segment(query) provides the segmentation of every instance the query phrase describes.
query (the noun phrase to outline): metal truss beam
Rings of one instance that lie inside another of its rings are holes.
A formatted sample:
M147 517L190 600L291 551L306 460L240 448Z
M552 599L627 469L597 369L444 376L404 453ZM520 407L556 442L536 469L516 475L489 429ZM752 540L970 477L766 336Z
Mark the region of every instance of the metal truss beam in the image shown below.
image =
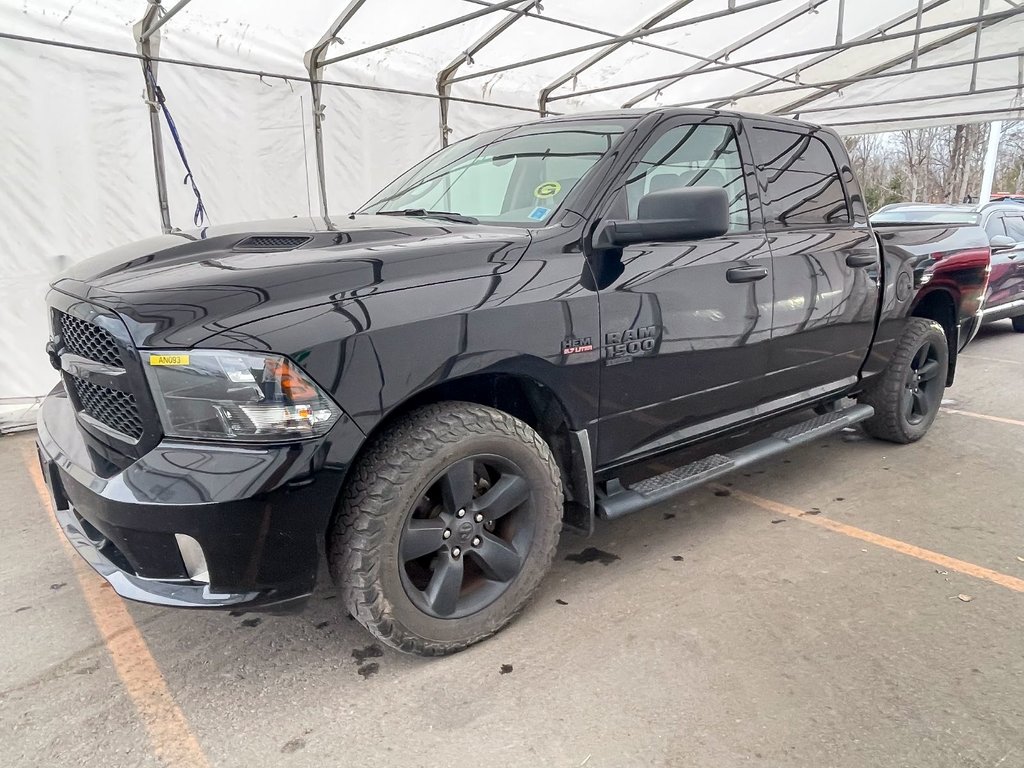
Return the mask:
M1024 13L1024 6L983 16L954 20L921 28L920 30L910 30L888 34L883 37L870 37L849 41L841 45L831 45L765 56L740 62L711 65L704 69L702 73L735 69L759 64L785 60L802 56L812 56L820 54L833 54L850 49L935 32L966 26L974 27L980 22L993 23L1005 20ZM553 96L549 101L553 101L652 83L671 77L684 75L685 71L639 79L575 92L569 96ZM806 64L797 69L803 69L810 64Z
M799 99L773 111L777 114L790 114L795 113L805 107L813 111L813 103L841 89L844 86L830 86L822 91ZM915 52L910 51L891 58L886 61L867 69L855 73L853 77L869 79L871 75L883 73L895 66L914 60ZM956 42L978 32L969 28L954 33L932 42L918 49L917 56L923 55ZM975 90L977 65L980 52L976 46L974 55L968 62L972 67L971 91ZM922 71L919 64L917 71Z
M191 0L179 0L173 7L158 18L150 17L148 10L146 17L150 19L142 31L137 33L137 42L144 43L174 16L181 10L191 2ZM154 1L156 2L151 2L151 6L160 7L159 0Z
M451 131L448 120L452 80L458 70L464 63L471 62L476 55L534 7L540 4L540 0L527 0L517 7L509 9L510 13L454 59L437 74L437 90L439 99L440 137L442 147L448 145L448 136Z
M804 16L807 11L818 7L829 0L812 0L809 7L799 7L777 18L764 27L753 31L742 38L722 48L709 56L711 63L716 63L722 59L726 59L732 54L746 46L762 38L795 20ZM701 71L709 67L709 62L701 62L686 70L682 74L661 81L624 103L622 108L630 108L668 87L673 85L686 77ZM773 77L768 82L776 82L779 80Z
M397 45L435 33L495 12L505 10L523 1L521 0L502 0L478 10L414 32L394 38L360 49L343 54L323 61L321 66L325 66Z
M783 93L789 93L801 91L811 88L823 89L844 87L867 81L910 75L910 71L892 71L866 75L815 82L760 91L756 94L768 96ZM714 105L708 108L716 109L728 103L732 97L714 97L663 105L672 108L697 107L714 101ZM918 72L936 71L953 68L971 66L974 59L965 59L918 67ZM1021 56L1017 51L980 57L978 63L1000 61L1015 58ZM806 111L817 111L813 107ZM777 111L776 114L784 114Z
M515 63L492 68L455 78L453 82L457 82L492 75L542 62L602 48L610 44L621 42L632 42L644 37L723 17L737 14L743 11L776 3L782 0L754 0L741 7L732 6L725 9L689 19L654 27L648 29L617 36L601 41L553 52L543 56L523 60Z
M596 52L585 60L551 82L538 93L538 108L542 117L546 115L547 101L552 92L566 83L574 79L580 74L598 63L611 54L628 44L628 40L619 39L609 43L603 49ZM632 34L645 31L657 26L663 21L692 2L694 0L675 0L656 14L635 27L627 34Z

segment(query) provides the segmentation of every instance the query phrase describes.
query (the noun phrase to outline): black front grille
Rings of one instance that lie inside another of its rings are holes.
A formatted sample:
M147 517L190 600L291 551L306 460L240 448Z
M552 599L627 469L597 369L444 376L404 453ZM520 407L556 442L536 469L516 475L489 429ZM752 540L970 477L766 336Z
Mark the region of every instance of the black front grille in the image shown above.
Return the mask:
M68 352L98 362L117 367L123 368L124 366L116 341L112 335L103 329L91 323L64 313L60 313L60 328L64 346Z
M81 406L81 411L114 430L137 440L142 436L144 431L135 396L130 393L122 392L98 385L73 376L70 378Z

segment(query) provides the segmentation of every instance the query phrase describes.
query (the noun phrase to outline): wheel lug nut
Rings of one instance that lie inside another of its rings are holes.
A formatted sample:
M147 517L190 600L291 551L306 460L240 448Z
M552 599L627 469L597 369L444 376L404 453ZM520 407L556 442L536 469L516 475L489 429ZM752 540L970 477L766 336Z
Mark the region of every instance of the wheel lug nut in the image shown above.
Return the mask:
M450 529L445 529L443 532L442 537L443 539L447 539L451 537L451 533Z
M466 513L466 509L461 509L457 511L456 515L459 519L460 518L464 517Z
M472 540L472 544L474 547L478 547L481 543L481 538L479 537L474 537Z
M453 558L459 558L461 554L461 549L458 547L456 547L452 549L451 553Z
M475 522L479 523L482 522L484 517L482 513L477 513L474 517Z

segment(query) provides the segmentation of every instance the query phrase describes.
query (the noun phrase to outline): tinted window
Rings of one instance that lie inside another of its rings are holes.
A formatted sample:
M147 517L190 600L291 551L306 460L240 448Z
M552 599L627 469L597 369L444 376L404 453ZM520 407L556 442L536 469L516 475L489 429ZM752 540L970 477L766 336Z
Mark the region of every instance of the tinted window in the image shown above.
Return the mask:
M986 223L985 228L987 234L990 238L992 237L1006 234L1001 214L993 214Z
M1014 215L1006 215L1004 219L1007 235L1013 239L1018 243L1024 243L1024 215L1020 216Z
M755 128L752 133L752 144L765 188L762 200L766 223L791 227L814 225L848 223L851 219L836 163L823 141L813 136L771 129Z
M640 199L647 193L682 187L707 186L726 189L730 199L730 221L732 230L749 230L749 209L737 141L731 126L704 124L678 126L667 130L645 151L625 184L629 218L636 218Z

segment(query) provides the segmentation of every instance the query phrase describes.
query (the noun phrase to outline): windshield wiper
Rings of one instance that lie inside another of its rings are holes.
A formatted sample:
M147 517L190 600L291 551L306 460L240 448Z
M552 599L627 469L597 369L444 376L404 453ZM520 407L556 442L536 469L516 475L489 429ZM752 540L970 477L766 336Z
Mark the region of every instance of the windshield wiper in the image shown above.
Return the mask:
M376 215L407 216L414 217L437 218L458 223L475 224L480 224L477 218L455 212L435 211L426 210L421 208L417 209L410 209L382 211L378 211Z

